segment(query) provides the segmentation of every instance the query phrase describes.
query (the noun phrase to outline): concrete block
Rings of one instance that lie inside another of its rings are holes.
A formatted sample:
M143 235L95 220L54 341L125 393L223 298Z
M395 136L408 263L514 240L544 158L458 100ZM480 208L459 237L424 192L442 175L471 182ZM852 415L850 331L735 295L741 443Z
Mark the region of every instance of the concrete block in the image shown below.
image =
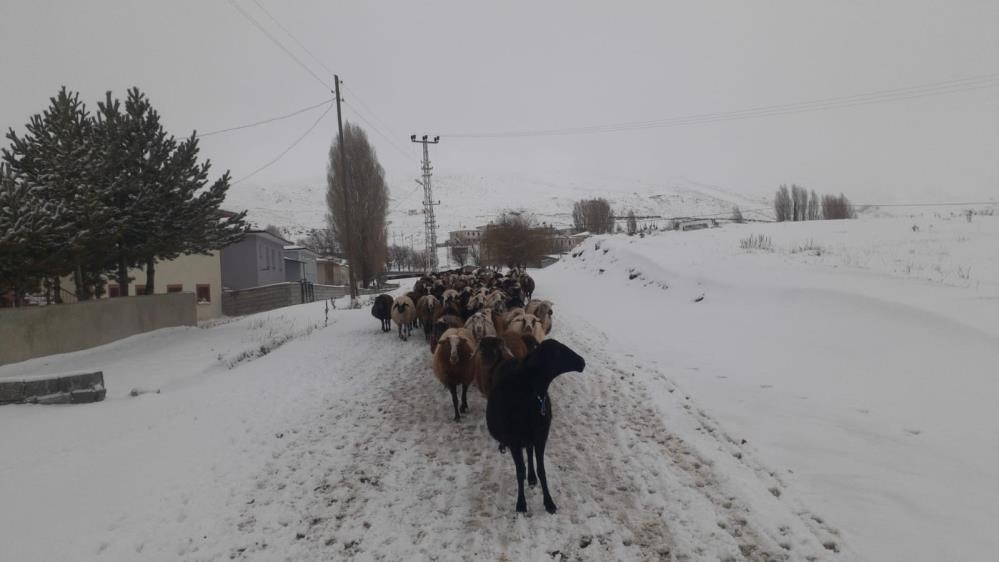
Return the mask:
M103 371L76 374L59 377L58 382L60 392L71 392L77 389L84 389L94 387L99 385L103 387Z
M70 404L72 400L70 393L63 393L58 393L36 397L34 399L34 403L45 405Z
M97 401L97 390L90 388L88 389L77 389L70 392L71 403L75 404L82 403L89 403Z
M48 379L28 380L24 382L23 399L28 400L32 397L39 396L43 396L60 392L60 379Z
M24 399L24 383L21 381L15 381L11 382L0 382L0 404L14 402L18 402Z

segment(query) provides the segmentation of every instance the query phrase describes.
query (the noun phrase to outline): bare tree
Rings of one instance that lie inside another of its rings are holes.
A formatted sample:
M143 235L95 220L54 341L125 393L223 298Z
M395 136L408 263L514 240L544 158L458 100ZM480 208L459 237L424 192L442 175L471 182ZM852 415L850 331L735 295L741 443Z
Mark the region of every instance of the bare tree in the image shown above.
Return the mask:
M636 216L633 210L629 210L626 221L627 227L627 235L632 236L638 232L638 228Z
M464 266L468 263L469 257L469 246L453 246L450 248L452 260L460 266Z
M600 198L577 201L574 205L573 212L573 218L575 229L583 231L587 231L593 234L600 234L613 232L614 226L614 217L609 204L606 199Z
M272 224L268 224L263 230L279 238L285 239L285 234L282 228Z
M524 267L539 264L543 256L551 251L552 243L552 232L550 228L537 228L532 218L522 213L508 213L502 215L486 228L481 240L482 261L485 265L515 267Z
M819 198L814 190L812 190L809 197L808 201L807 220L821 220L820 203Z
M339 143L336 139L330 148L327 175L327 204L329 211L327 218L329 226L339 246L344 249L351 266L362 284L366 287L384 272L387 250L387 237L386 224L388 192L384 177L384 170L379 163L374 149L370 144L363 129L351 123L345 123L343 137L347 162L343 161ZM347 226L347 206L350 214L349 232Z
M339 253L339 246L332 231L329 227L310 229L306 237L296 241L296 244L308 248L320 256L332 256Z
M808 194L806 190L799 186L792 184L791 188L792 206L792 220L797 221L802 221L807 219Z
M740 209L738 206L734 206L732 213L732 221L736 223L744 223L745 221Z
M856 218L856 214L851 203L842 193L840 196L826 195L822 197L822 206L823 218L827 220L844 219Z
M778 189L774 201L775 213L777 222L793 220L793 214L792 216L793 207L790 193L786 185L781 185Z

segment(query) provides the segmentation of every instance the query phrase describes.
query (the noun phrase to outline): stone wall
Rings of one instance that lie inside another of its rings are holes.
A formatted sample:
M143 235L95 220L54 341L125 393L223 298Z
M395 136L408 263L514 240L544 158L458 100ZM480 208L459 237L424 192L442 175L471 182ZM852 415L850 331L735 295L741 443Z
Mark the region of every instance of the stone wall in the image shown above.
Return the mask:
M191 293L170 293L96 300L76 303L12 309L0 309L0 364L7 364L47 355L70 352L98 346L140 333L172 326L195 326L197 322L195 295Z

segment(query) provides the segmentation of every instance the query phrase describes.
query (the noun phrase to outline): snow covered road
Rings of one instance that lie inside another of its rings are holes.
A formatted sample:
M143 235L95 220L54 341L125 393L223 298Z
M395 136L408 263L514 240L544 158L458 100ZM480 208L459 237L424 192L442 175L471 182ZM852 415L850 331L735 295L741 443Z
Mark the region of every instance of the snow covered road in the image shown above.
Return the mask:
M551 485L561 509L554 517L544 513L537 490L529 496L530 517L516 516L513 510L516 486L510 455L499 453L484 426L484 401L476 394L470 400L471 413L458 423L450 421L450 399L429 373L429 353L424 341L400 342L390 335L368 331L370 357L344 371L340 382L352 390L328 401L326 411L285 430L285 441L257 477L233 526L241 531L207 552L258 558L274 552L293 560L345 555L362 559L493 559L530 560L558 558L593 560L621 559L746 560L818 557L839 547L834 533L778 500L768 488L780 490L780 483L744 465L735 478L714 468L714 461L699 454L696 447L665 426L634 374L634 365L619 363L602 338L588 336L582 328L567 328L558 332L565 344L587 351L587 373L563 376L552 389L556 417L549 447ZM719 431L710 439L729 455L740 447ZM677 409L703 428L712 422L678 403Z
M51 444L0 461L0 491L6 500L0 513L0 537L7 553L19 560L72 559L226 559L584 559L748 560L824 558L843 548L835 532L781 491L782 486L708 416L662 378L658 389L664 398L653 402L636 362L613 349L602 332L565 312L553 335L587 356L587 372L562 376L552 387L555 419L548 451L550 484L561 511L553 516L543 513L538 490L528 493L529 517L514 514L516 484L510 455L499 453L484 426L485 403L475 390L470 391L471 412L459 424L450 420L450 397L431 375L429 347L418 337L405 342L379 331L367 311L337 311L331 327L308 332L270 353L233 367L208 366L196 383L184 375L162 392L128 399L119 391L102 404L54 409L18 405L0 410L0 440L30 448L29 439L48 439ZM297 318L321 315L321 305L303 305L285 313ZM268 320L249 317L208 331L268 324ZM184 347L212 340L201 330L191 329ZM129 339L140 358L148 334ZM96 360L110 350L99 348L76 358ZM116 360L135 363L125 352L111 345ZM87 441L70 428L87 425Z

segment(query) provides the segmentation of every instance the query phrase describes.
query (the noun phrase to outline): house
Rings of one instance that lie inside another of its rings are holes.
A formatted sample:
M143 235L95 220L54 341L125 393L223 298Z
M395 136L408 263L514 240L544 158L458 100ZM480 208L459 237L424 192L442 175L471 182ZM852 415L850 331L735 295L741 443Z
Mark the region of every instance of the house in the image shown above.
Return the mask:
M316 283L324 285L349 285L349 267L345 259L331 257L317 259L317 272Z
M243 239L222 249L221 254L222 284L228 291L286 282L284 251L285 246L292 246L292 243L267 231L259 230L252 230L247 232Z
M220 317L222 313L221 301L222 291L222 270L220 252L214 251L207 255L200 254L182 255L174 259L156 262L153 293L158 294L180 292L190 292L196 295L198 321ZM100 298L109 298L123 296L140 296L145 294L146 274L144 268L131 268L128 273L132 280L124 291L116 279L110 279L106 287L106 293ZM76 287L71 276L61 279L64 302L75 302Z
M297 245L286 245L283 249L284 271L284 280L290 282L296 282L304 280L313 283L317 283L317 256L313 251L305 247Z

